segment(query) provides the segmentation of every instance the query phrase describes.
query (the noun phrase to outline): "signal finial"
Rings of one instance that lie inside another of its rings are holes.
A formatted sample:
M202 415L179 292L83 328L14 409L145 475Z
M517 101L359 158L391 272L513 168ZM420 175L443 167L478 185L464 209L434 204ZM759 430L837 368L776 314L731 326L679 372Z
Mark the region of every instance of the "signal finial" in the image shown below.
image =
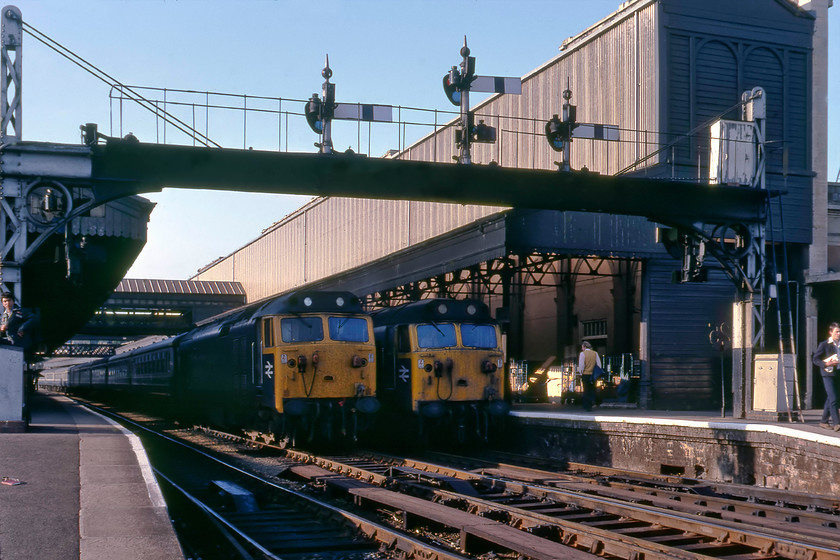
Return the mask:
M323 70L322 71L322 77L323 77L327 80L329 80L332 75L332 71L329 66L329 60L328 55L327 53L325 60L325 66Z

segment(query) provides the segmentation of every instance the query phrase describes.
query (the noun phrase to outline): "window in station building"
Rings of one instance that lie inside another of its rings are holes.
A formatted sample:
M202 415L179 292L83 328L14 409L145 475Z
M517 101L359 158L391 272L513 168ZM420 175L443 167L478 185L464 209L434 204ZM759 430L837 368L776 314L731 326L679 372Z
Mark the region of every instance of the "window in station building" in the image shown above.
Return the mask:
M596 319L598 320L584 321L581 322L582 340L607 337L607 319Z

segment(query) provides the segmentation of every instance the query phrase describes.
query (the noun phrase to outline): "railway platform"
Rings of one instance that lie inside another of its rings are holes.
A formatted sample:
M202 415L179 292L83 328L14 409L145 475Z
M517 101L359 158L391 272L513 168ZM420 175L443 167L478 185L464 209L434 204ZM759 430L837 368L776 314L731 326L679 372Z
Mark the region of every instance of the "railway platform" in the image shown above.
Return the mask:
M525 453L570 461L637 470L650 473L747 484L822 495L840 495L840 433L818 426L822 410L803 410L790 422L785 415L775 419L740 419L714 411L679 411L645 410L608 403L585 412L580 406L546 403L521 403L513 406L512 416L517 427L515 447Z
M0 553L2 560L56 559L107 560L135 559L150 560L170 560L184 557L170 520L166 506L139 439L119 426L57 394L37 392L30 401L31 421L27 432L0 434Z

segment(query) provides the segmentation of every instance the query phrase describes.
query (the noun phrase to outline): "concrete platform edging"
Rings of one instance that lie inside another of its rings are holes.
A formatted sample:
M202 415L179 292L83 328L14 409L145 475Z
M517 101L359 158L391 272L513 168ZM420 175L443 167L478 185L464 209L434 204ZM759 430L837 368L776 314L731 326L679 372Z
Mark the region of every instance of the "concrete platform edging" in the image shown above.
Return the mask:
M167 507L146 452L137 436L113 421L93 411L86 410L83 414L96 416L100 429L95 429L96 424L80 425L79 454L80 495L79 506L79 538L80 560L119 559L141 558L166 560L184 557L171 523ZM110 425L106 433L101 428L103 424Z
M162 508L166 509L167 506L159 485L153 473L153 469L140 439L135 434L128 430L118 423L94 411L89 410L90 414L94 414L113 426L117 429L128 439L139 466L148 491L152 506L156 508Z
M808 424L793 422L790 426L732 421L705 421L655 417L637 417L606 415L589 415L541 412L537 411L531 412L512 411L511 415L515 417L542 418L554 418L568 420L579 420L584 418L589 421L604 423L615 423L669 426L716 430L736 430L748 432L762 433L795 438L840 448L840 432L827 432L823 433L808 431L805 427L814 428Z
M562 411L518 410L512 412L512 420L518 425L517 440L512 443L517 451L537 456L634 470L654 474L682 476L712 481L731 482L830 496L840 495L840 433L819 428L816 422L784 424L762 423L735 419L719 420L699 418L652 417L648 415L607 414ZM810 412L810 417L818 417L817 413Z

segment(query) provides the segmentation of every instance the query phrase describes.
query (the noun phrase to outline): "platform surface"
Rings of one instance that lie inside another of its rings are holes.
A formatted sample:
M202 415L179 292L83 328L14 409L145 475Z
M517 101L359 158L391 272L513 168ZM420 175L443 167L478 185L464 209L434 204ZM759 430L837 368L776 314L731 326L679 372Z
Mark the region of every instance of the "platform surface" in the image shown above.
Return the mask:
M87 410L63 396L39 393L33 397L30 407L32 418L28 431L17 434L0 434L0 477L6 477L0 488L0 559L5 560L64 560L78 558L82 560L172 560L184 557L172 527L166 507L139 439L101 416Z

